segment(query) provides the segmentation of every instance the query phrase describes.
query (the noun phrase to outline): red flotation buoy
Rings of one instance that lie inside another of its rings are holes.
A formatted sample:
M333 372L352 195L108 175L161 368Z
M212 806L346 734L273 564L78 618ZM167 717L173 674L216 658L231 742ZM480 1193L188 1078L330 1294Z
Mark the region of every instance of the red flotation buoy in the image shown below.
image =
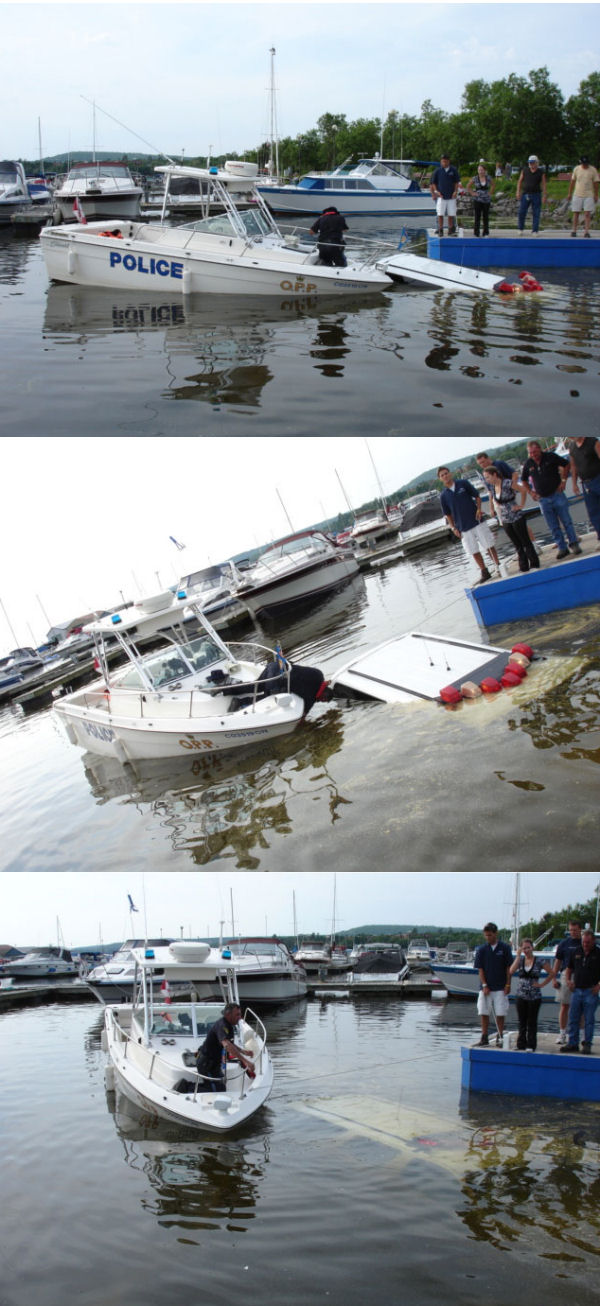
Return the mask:
M518 652L516 653L511 653L508 660L508 665L512 667L515 666L519 666L527 670L530 664L530 659L523 654Z
M502 687L501 683L496 679L492 677L485 677L480 683L480 687L483 693L486 694L496 693L500 691Z
M517 677L520 681L526 677L527 673L527 668L519 666L518 664L512 664L509 662L504 670L505 672Z
M461 701L462 697L461 691L454 686L450 685L441 689L439 697L442 702L453 704Z
M503 688L513 688L521 683L521 677L510 670L507 670L501 675L500 682Z
M524 271L519 274L522 290L529 292L530 291L540 291L544 288L542 286L531 273Z
M515 294L519 288L514 284L503 279L495 288L496 293L509 294Z
M524 643L517 643L511 647L511 653L515 654L518 653L522 654L531 661L533 659L534 653L533 649L528 645Z

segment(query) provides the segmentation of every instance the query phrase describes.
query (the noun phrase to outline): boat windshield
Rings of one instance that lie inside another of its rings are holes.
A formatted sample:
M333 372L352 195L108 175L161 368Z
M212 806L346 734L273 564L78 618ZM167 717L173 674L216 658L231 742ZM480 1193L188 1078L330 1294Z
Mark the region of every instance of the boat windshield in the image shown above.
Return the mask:
M192 641L167 648L160 653L144 659L144 671L154 688L160 688L205 669L223 660L223 652L209 637L202 637ZM136 666L131 666L119 680L119 687L142 689L146 687L145 682Z
M246 956L251 955L277 957L281 958L282 954L282 950L279 944L274 941L266 940L249 940L247 941L235 941L227 944L228 949L230 950L233 956Z
M16 181L18 176L16 167L14 163L4 162L0 162L0 185L4 185Z
M100 175L106 177L111 177L125 179L130 179L131 175L129 169L125 165L113 163L109 164L101 162L78 165L72 168L69 174L69 179L93 179Z
M250 239L271 234L275 228L261 210L252 208L245 210L237 210L237 216L246 234ZM184 225L185 230L209 233L213 234L231 236L232 232L238 234L228 213L224 213L207 217Z
M295 538L285 540L265 551L258 560L268 562L275 558L300 552L309 549L313 552L328 552L328 542L317 536L306 535Z

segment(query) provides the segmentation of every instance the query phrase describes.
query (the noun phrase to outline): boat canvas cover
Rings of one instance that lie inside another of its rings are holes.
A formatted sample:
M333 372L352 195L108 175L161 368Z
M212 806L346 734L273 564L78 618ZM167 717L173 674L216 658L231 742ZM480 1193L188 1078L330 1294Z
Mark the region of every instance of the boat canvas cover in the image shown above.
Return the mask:
M436 701L443 687L454 684L458 689L465 680L479 681L486 676L499 676L505 668L509 653L507 649L465 642L414 631L388 641L362 655L339 670L332 679L334 690L339 686L352 690L364 696L388 703L415 701L421 699Z

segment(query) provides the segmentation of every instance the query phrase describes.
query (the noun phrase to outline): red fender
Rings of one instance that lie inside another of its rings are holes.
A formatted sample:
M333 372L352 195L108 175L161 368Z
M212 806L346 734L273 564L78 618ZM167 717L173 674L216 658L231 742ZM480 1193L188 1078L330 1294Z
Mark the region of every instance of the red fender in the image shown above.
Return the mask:
M511 653L515 654L518 653L522 654L531 661L533 659L534 653L533 649L528 645L524 643L517 643L511 647Z
M440 700L444 703L456 703L462 700L462 695L459 689L453 686L448 686L441 689L439 694Z
M496 679L492 677L485 677L480 683L480 688L484 694L489 694L499 692L502 687L501 683Z

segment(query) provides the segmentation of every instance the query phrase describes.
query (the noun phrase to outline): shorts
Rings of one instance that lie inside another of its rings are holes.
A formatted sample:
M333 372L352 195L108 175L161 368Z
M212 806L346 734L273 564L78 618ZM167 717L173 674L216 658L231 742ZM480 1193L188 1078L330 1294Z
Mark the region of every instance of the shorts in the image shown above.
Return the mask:
M555 1001L560 1004L570 1006L573 994L571 989L568 987L566 979L566 971L563 970L558 977L560 984L560 988L555 991Z
M509 1008L509 999L504 990L492 991L488 994L484 994L483 990L480 990L477 1003L477 1010L479 1015L485 1015L490 1016L494 1012L496 1016L502 1017L507 1015Z
M455 217L457 212L457 203L456 198L452 199L445 199L441 197L436 200L436 212L438 217L448 216L449 217Z
M583 197L579 197L575 195L572 199L570 205L572 213L588 212L594 214L596 206L593 196Z
M479 522L474 527L467 531L461 532L461 539L466 552L471 557L482 549L488 550L494 547L494 540L490 528L486 522Z

